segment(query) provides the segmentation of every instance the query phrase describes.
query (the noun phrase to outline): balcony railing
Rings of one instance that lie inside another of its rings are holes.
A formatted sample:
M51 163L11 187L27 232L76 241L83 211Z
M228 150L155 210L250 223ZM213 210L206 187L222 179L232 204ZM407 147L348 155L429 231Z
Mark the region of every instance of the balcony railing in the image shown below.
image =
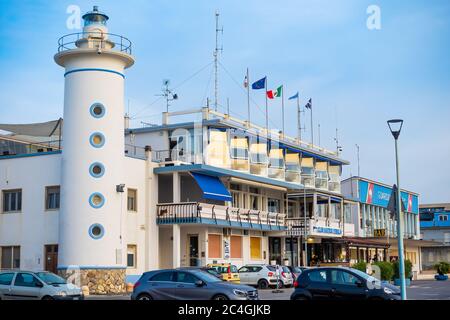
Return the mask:
M182 203L157 204L157 224L163 224L186 223L215 224L246 227L255 228L261 228L264 224L270 229L275 226L278 229L285 227L285 214L277 213L272 213L261 211L223 206L204 203L192 202L186 202Z
M306 219L306 224L305 223L305 219L301 217L299 218L286 218L285 221L287 229L286 231L286 235L289 236L294 236L296 237L301 236L305 236L309 233L307 231L309 227L309 218ZM306 229L305 228L306 225Z

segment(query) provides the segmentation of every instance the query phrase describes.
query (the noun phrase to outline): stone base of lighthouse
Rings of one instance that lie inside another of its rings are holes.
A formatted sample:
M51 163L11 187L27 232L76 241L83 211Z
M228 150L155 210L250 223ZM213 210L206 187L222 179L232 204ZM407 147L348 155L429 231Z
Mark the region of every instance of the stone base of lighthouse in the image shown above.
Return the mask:
M67 269L58 270L58 274L62 277L69 280L74 280L76 284L82 287L87 287L89 290L89 294L98 295L109 295L126 293L126 269L83 269L79 270Z

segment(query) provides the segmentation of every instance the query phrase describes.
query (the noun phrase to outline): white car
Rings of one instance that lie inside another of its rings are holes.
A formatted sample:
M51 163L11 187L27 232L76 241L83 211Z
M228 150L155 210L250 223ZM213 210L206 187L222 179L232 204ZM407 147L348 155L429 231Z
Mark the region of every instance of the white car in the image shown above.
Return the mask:
M265 289L270 287L275 288L278 282L278 287L284 286L289 287L293 285L293 280L292 275L287 267L269 265L265 264L249 264L244 266L239 269L240 283L249 285L256 286L261 289Z
M79 287L67 282L66 280L50 272L36 272L16 270L6 270L0 272L0 300L83 300L84 298L82 291Z

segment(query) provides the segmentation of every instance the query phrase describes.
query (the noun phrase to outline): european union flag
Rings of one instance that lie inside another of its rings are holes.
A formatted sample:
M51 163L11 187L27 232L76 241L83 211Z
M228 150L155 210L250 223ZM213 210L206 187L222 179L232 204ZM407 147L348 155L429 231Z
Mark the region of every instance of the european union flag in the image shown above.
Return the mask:
M296 94L288 98L288 100L297 99L299 96L299 92L296 93Z
M266 77L263 78L257 81L252 84L252 89L256 89L254 90L260 89L264 89L266 86Z

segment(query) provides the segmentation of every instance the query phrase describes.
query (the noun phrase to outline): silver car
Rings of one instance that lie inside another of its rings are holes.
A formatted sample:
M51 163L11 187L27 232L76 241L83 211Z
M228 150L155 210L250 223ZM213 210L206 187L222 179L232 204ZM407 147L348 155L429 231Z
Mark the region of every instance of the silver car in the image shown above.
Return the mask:
M224 281L209 273L196 268L181 268L177 269L169 269L146 272L141 277L135 285L131 299L134 300L258 300L258 292L254 288L244 285L239 285Z
M276 287L278 282L280 287L282 284L282 279L277 276L277 267L275 266L263 264L249 264L244 266L239 269L240 283L249 285L256 286L261 289L265 289L271 287Z
M84 297L80 288L72 284L66 282L66 280L50 272L36 272L16 270L6 270L0 272L0 300L82 300Z

